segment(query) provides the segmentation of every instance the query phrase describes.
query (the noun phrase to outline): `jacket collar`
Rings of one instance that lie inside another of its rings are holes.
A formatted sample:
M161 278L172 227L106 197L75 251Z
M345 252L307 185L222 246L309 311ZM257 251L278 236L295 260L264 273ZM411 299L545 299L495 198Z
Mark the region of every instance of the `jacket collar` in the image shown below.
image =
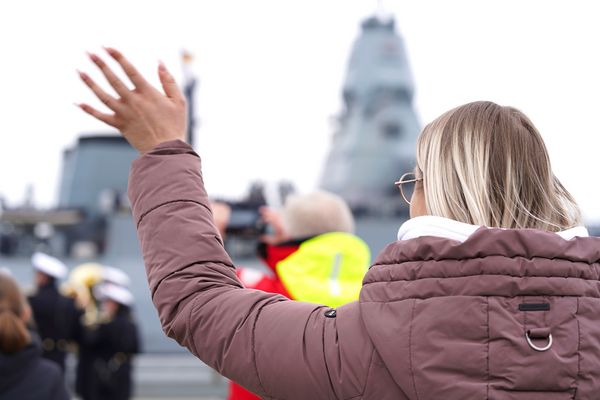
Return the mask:
M259 242L257 249L257 253L259 257L271 270L276 275L276 268L277 264L298 250L302 241L288 241L288 242L277 244L270 244L263 242Z
M398 301L410 298L424 298L455 295L467 296L505 296L512 297L526 295L582 296L600 298L600 237L577 237L567 240L555 233L532 229L504 229L480 227L463 242L437 236L423 236L408 240L399 240L389 244L376 258L373 265L364 277L361 302L381 302Z
M399 241L412 239L425 236L430 236L444 238L464 242L479 229L483 226L473 225L438 216L421 216L410 219L401 225L397 237ZM567 241L576 237L589 237L587 229L582 225L555 233Z

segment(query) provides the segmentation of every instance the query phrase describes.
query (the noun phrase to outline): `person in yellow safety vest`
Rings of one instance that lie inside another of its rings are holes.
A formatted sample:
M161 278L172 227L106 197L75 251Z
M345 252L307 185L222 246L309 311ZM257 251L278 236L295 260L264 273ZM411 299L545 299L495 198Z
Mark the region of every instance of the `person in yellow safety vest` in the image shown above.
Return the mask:
M276 263L276 273L288 292L290 298L301 301L324 304L333 308L357 300L362 284L362 280L370 262L370 252L368 246L359 238L351 234L342 232L333 232L316 236L302 242L299 246L298 250Z
M369 266L371 259L370 250L365 242L353 234L354 230L354 220L348 205L338 196L328 192L319 191L304 195L289 195L281 212L267 207L261 209L262 218L273 229L273 234L262 238L258 247L259 256L270 269L271 274L265 274L249 268L237 268L237 274L246 287L281 294L291 299L322 304L334 308L358 299L363 277ZM229 211L226 205L219 203L212 203L215 222L223 237L228 220ZM228 400L251 400L259 398L232 381Z

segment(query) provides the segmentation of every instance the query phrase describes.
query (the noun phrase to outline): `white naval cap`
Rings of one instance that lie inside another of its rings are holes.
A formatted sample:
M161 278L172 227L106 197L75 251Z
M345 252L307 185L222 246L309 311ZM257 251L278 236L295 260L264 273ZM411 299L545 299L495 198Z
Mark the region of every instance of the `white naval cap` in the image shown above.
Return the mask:
M127 289L121 286L110 283L103 283L94 287L94 293L97 298L101 300L109 299L114 301L123 305L130 306L133 302L134 298L131 292Z
M103 266L102 273L102 279L104 282L111 283L124 287L128 287L130 283L130 279L128 275L121 270L117 268L110 266Z
M40 252L37 252L32 255L31 262L34 268L52 277L59 279L63 279L67 274L67 268L63 262L56 258Z

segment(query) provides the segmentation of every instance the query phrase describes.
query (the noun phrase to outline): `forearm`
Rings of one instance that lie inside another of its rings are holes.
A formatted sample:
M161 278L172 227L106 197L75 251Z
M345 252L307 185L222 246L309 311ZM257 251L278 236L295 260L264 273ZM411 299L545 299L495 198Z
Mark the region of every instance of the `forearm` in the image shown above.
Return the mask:
M169 332L177 313L183 310L194 294L214 288L223 287L237 288L242 287L235 275L232 262L224 249L220 238L213 224L207 196L201 177L199 158L188 145L180 141L170 141L162 144L135 161L130 174L129 193L153 301L158 310L163 329L171 336L177 336L177 332Z
M253 348L255 322L264 306L286 300L281 296L276 296L257 291L244 289L236 276L232 262L223 247L221 240L213 223L207 196L202 183L199 158L186 143L176 141L162 144L134 162L130 175L129 192L153 301L159 313L159 317L164 331L213 368L255 390L261 392L256 372Z

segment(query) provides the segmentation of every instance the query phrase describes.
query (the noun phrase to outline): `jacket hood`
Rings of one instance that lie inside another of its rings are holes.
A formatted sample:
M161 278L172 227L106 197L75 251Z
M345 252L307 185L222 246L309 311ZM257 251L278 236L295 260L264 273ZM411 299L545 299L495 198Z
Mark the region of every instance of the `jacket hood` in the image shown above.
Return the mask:
M42 352L39 340L33 333L32 335L32 342L22 350L16 353L10 354L0 353L0 393L3 393L7 388L11 387L25 375L30 367L41 357Z
M411 364L417 343L428 343L423 349L433 361L423 361L418 367L436 369L442 357L453 357L456 362L486 365L478 360L468 358L482 355L475 352L471 355L467 344L479 341L485 343L490 321L490 298L497 297L500 310L508 316L516 307L510 301L523 301L524 296L550 302L555 297L600 298L600 237L577 237L567 240L554 233L535 230L510 230L483 228L479 227L462 242L444 237L422 236L389 244L377 258L365 277L360 297L361 316L371 339L391 374L398 383L405 387L407 376L415 376ZM478 333L461 343L449 342L449 337L463 337L458 333L466 327ZM520 317L515 313L513 320L517 321Z

